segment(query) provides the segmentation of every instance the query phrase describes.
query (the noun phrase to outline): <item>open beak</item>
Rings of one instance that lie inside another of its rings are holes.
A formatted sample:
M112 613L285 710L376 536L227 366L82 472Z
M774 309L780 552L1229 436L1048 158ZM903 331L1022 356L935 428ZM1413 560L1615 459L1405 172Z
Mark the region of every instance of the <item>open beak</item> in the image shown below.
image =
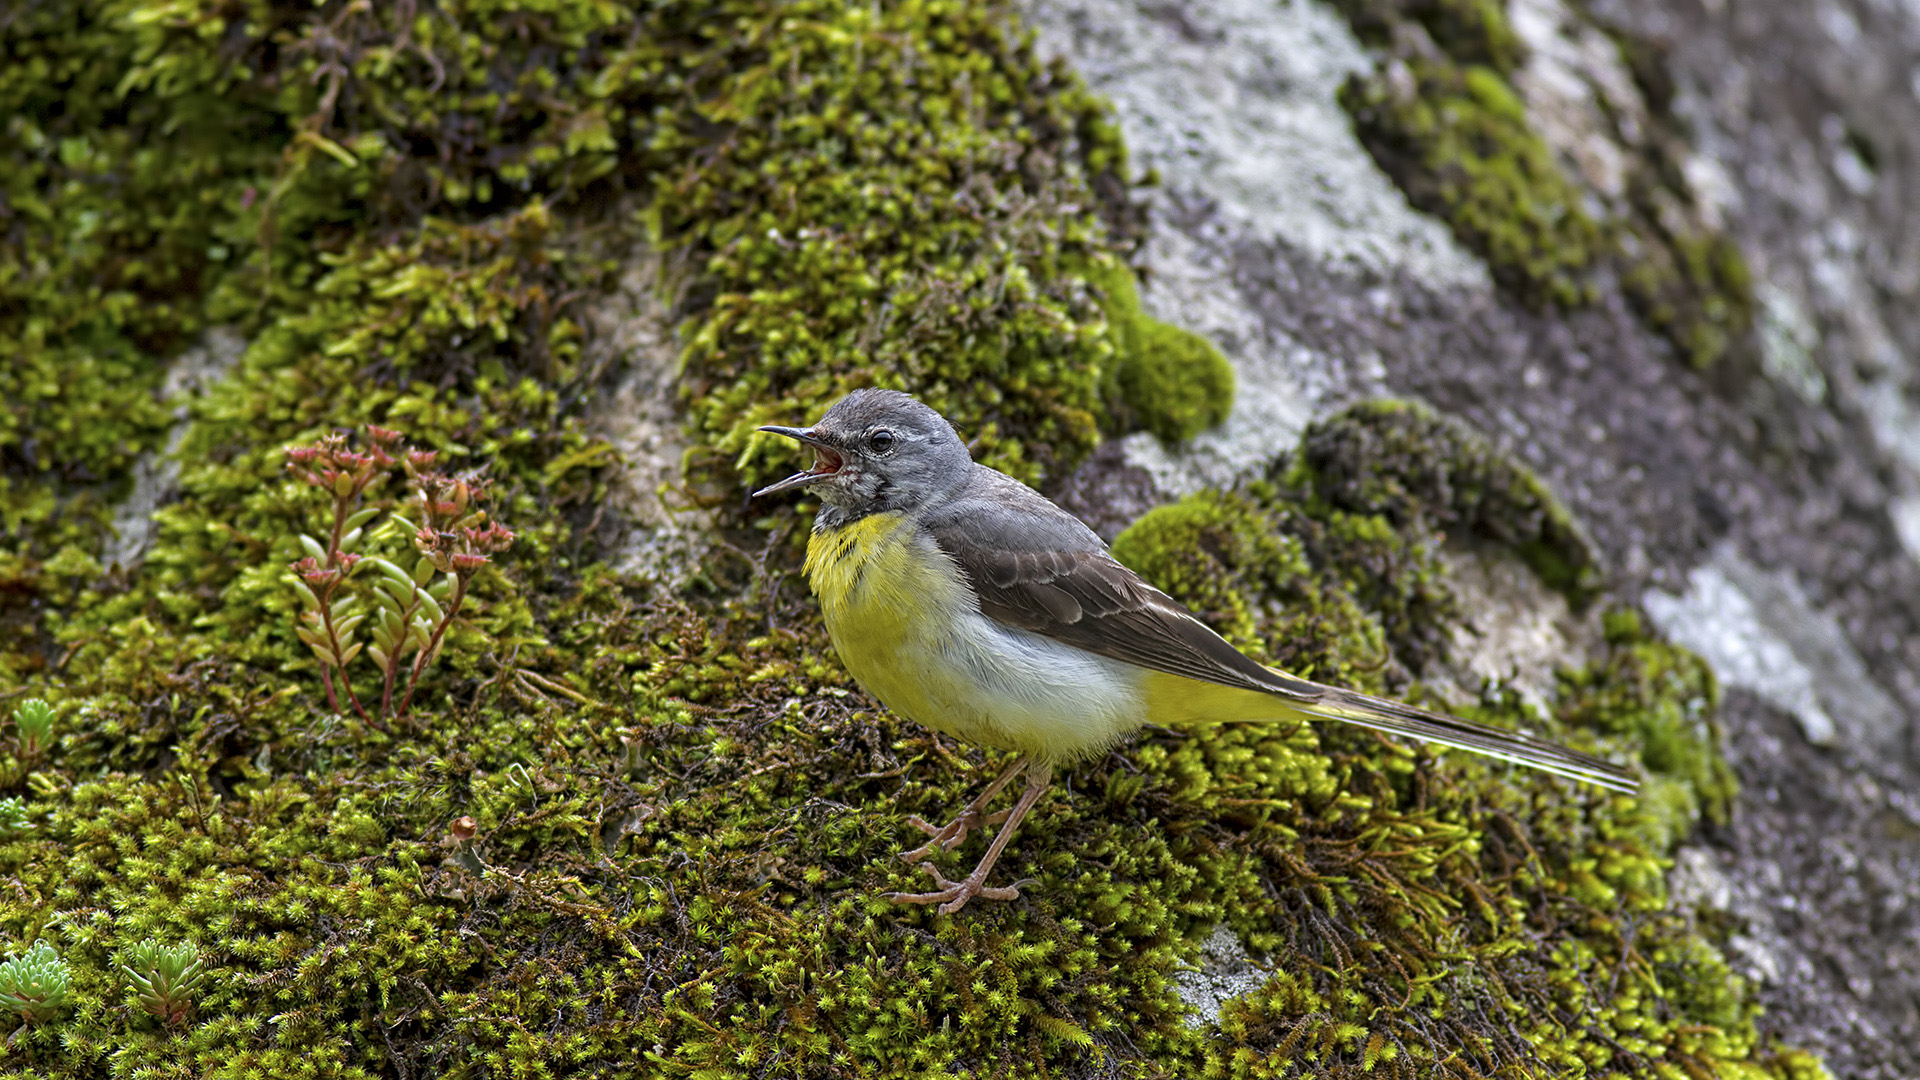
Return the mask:
M813 447L817 454L811 470L801 472L754 492L752 497L756 498L803 486L836 474L844 464L843 456L814 435L811 429L805 429L777 426L762 426L759 430L785 436Z

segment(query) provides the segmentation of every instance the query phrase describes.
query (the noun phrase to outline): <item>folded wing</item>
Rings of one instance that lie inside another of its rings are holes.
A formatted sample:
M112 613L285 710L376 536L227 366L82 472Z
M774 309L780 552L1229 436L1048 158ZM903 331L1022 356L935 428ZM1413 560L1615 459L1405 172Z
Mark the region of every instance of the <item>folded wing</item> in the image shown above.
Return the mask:
M1295 677L1254 662L1198 620L1190 611L1112 558L1098 538L1075 519L1025 487L1009 480L990 511L928 523L942 549L957 562L977 595L982 612L994 620L1104 656L1170 675L1267 694L1304 713L1458 748L1623 791L1634 791L1638 781L1616 765L1542 740Z

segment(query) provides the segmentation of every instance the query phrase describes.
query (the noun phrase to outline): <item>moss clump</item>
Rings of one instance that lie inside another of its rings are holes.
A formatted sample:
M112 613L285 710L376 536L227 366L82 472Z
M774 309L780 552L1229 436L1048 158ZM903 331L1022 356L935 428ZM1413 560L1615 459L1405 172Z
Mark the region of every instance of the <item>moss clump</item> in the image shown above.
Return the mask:
M1116 427L1140 427L1168 442L1181 442L1225 420L1233 401L1235 378L1231 365L1209 339L1148 316L1142 311L1133 274L1116 259L1090 264L1083 273L1102 292L1104 312L1114 350L1113 370Z
M1362 40L1379 48L1393 45L1397 35L1404 35L1409 23L1417 24L1445 54L1461 63L1487 66L1505 78L1511 76L1526 58L1525 46L1508 22L1502 0L1335 0L1335 7L1342 12Z
M1593 598L1600 584L1599 555L1583 528L1547 486L1529 470L1496 451L1486 439L1463 424L1415 402L1385 400L1363 404L1310 426L1299 453L1283 460L1272 474L1277 482L1307 492L1316 503L1347 512L1382 516L1393 529L1455 531L1504 545L1520 556L1543 580L1577 606Z
M1342 0L1337 4L1358 35L1384 52L1378 70L1351 78L1340 94L1366 147L1417 207L1445 219L1459 239L1487 260L1496 280L1532 305L1585 303L1595 295L1592 271L1601 264L1614 266L1624 292L1643 318L1697 368L1709 366L1748 337L1756 313L1750 275L1737 248L1696 206L1682 168L1687 152L1681 126L1671 111L1672 86L1657 47L1604 24L1638 84L1646 104L1646 123L1618 118L1641 111L1628 103L1608 102L1620 145L1631 147L1625 195L1583 191L1529 126L1511 81L1526 53L1499 0Z
M1710 667L1697 656L1649 634L1634 610L1609 611L1603 620L1610 652L1598 666L1562 672L1562 720L1614 735L1629 735L1641 745L1641 763L1672 786L1651 788L1641 800L1646 804L1670 803L1673 839L1677 842L1693 822L1702 818L1719 826L1727 823L1737 791L1737 780L1719 750L1721 734L1714 720L1720 692Z
M1623 236L1624 266L1621 283L1638 311L1653 327L1666 335L1683 357L1698 369L1709 368L1751 332L1758 309L1749 269L1737 246L1726 235L1695 225L1676 215L1642 214L1637 220L1638 229ZM1649 205L1667 201L1648 196Z
M1303 675L1372 690L1407 679L1448 652L1448 628L1460 619L1439 552L1441 538L1450 531L1507 548L1578 606L1596 594L1599 577L1596 551L1578 523L1538 477L1502 454L1471 429L1416 402L1381 400L1355 406L1311 425L1294 451L1276 459L1264 477L1238 493L1204 493L1148 514L1114 541L1116 556L1188 602L1237 645L1260 659Z
M1167 591L1177 595L1226 638L1253 657L1314 678L1375 681L1388 645L1379 618L1362 607L1345 586L1312 573L1307 541L1278 529L1270 507L1247 495L1206 492L1149 512L1115 539L1114 556ZM1312 530L1301 529L1313 539L1324 539Z
M1341 103L1353 116L1362 142L1417 208L1442 217L1462 242L1485 258L1496 280L1530 304L1581 304L1593 296L1588 274L1605 249L1603 232L1584 208L1581 192L1564 174L1547 145L1528 126L1523 106L1501 74L1487 66L1414 58L1391 70L1404 74L1397 80L1384 71L1350 78L1339 94Z

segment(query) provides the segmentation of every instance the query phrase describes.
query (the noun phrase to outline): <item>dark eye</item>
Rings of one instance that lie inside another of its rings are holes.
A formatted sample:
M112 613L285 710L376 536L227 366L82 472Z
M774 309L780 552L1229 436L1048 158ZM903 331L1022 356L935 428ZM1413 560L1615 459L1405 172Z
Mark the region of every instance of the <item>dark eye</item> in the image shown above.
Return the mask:
M889 452L895 445L896 437L890 430L881 429L870 433L868 439L869 447L874 453L883 454Z

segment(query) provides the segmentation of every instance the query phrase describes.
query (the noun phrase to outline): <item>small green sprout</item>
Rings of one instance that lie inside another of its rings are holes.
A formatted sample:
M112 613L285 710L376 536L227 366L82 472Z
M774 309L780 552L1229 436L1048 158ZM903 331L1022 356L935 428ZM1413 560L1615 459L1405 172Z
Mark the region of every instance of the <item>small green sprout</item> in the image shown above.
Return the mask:
M22 955L0 964L0 1009L17 1013L24 1022L31 1024L51 1020L67 1007L71 969L45 940L39 940Z
M25 701L16 707L13 715L23 756L31 759L38 758L51 744L55 715L53 706L43 699L33 698Z
M131 983L136 999L143 1008L169 1025L180 1023L193 1008L193 995L205 984L207 973L196 946L189 941L173 946L165 946L153 941L143 941L131 948L121 966Z
M29 811L23 800L18 797L0 798L0 840L10 839L28 831L32 828Z

